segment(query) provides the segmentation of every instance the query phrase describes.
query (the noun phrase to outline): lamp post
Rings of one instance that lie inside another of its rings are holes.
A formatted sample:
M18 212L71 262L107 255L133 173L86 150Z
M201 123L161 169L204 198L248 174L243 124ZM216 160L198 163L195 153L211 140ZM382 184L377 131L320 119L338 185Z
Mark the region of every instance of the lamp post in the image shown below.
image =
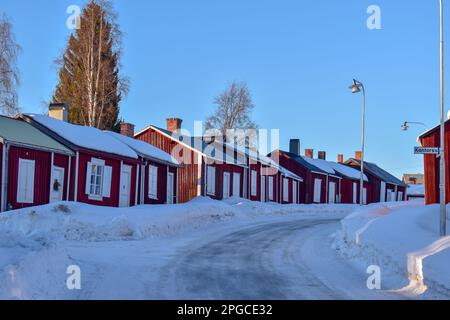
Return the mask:
M440 234L443 238L446 234L446 193L445 164L445 122L444 99L444 39L443 16L443 0L440 0L440 186Z
M364 201L363 197L364 193L364 170L365 148L365 109L366 99L365 88L362 82L359 81L354 79L352 84L350 87L352 93L358 93L362 91L362 95L363 99L362 104L362 138L361 163L361 169L360 192L360 205L362 206L364 205Z
M425 123L419 122L413 122L407 121L401 126L401 130L406 131L408 131L410 127L410 125L419 125L423 126L428 129L428 127Z

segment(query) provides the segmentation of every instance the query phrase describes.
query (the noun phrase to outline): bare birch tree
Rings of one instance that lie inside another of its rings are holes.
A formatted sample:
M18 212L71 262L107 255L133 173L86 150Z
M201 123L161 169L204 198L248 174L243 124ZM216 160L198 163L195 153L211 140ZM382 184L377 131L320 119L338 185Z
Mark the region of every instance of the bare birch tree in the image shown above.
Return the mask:
M20 51L20 47L16 42L12 29L12 25L9 19L5 16L0 16L0 114L11 116L13 116L19 113L18 102L17 88L19 84L19 71L17 67L17 61Z
M232 134L234 140L240 145L246 145L252 147L256 144L256 125L251 119L251 112L253 111L254 107L249 89L245 83L232 82L230 86L225 91L215 98L214 103L216 105L216 109L214 112L206 121L205 127L207 131L215 130L228 139Z

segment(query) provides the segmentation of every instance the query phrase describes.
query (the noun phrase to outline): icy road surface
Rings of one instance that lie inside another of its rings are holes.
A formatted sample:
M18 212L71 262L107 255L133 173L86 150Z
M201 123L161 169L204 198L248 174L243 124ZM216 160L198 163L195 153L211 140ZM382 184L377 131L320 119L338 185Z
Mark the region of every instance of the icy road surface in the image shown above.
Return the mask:
M332 240L331 236L339 227L339 218L289 218L269 218L262 222L244 222L212 225L207 232L199 230L183 236L140 241L88 243L73 243L67 248L71 258L79 264L83 272L82 289L76 298L82 299L270 299L398 299L403 297L382 291L372 291L366 288L367 275L364 267L350 264L338 255L331 247Z

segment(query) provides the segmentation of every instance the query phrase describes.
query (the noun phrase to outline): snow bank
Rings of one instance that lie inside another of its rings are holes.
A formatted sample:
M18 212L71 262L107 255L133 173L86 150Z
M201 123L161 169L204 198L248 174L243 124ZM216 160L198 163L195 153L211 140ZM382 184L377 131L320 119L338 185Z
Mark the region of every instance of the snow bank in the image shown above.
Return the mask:
M379 265L382 269L391 271L396 274L399 280L406 287L396 290L413 295L418 295L426 292L428 288L432 288L434 292L448 294L450 287L450 237L439 239L439 206L424 206L422 200L408 203L391 203L371 205L355 212L342 220L342 230L336 234L334 246L346 257L359 259L371 264Z

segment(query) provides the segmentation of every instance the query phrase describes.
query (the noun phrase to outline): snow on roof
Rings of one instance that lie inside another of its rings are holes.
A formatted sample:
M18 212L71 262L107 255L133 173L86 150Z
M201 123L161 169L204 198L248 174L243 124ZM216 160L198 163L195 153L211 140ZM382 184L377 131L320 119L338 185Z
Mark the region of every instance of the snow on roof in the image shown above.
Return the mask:
M72 124L52 118L47 116L35 114L25 114L25 116L30 118L55 133L69 142L79 147L102 152L123 156L136 159L138 158L137 154L130 147L114 138L110 135L105 133L97 128L77 125Z
M304 160L310 164L316 167L317 167L323 171L324 171L329 174L335 175L336 173L335 171L329 162L324 160L318 159L314 159L306 157L303 157Z
M31 146L66 154L72 155L74 153L63 145L24 121L18 120L0 115L0 137L1 137L10 142L22 145Z
M281 168L279 169L281 172L281 173L288 177L289 177L293 178L302 182L304 181L303 178L302 178L296 174L287 169L283 167L279 167Z
M408 195L413 195L418 196L425 195L425 189L424 185L408 185L407 192Z
M109 131L103 131L107 134L113 137L123 143L127 145L140 155L151 159L158 160L175 165L179 165L179 162L171 155L159 149L148 143L135 139L125 136L121 134Z
M352 179L359 180L361 177L361 172L350 167L342 164L333 162L329 162L330 164L337 173L344 176ZM364 181L368 182L368 177L364 174Z

